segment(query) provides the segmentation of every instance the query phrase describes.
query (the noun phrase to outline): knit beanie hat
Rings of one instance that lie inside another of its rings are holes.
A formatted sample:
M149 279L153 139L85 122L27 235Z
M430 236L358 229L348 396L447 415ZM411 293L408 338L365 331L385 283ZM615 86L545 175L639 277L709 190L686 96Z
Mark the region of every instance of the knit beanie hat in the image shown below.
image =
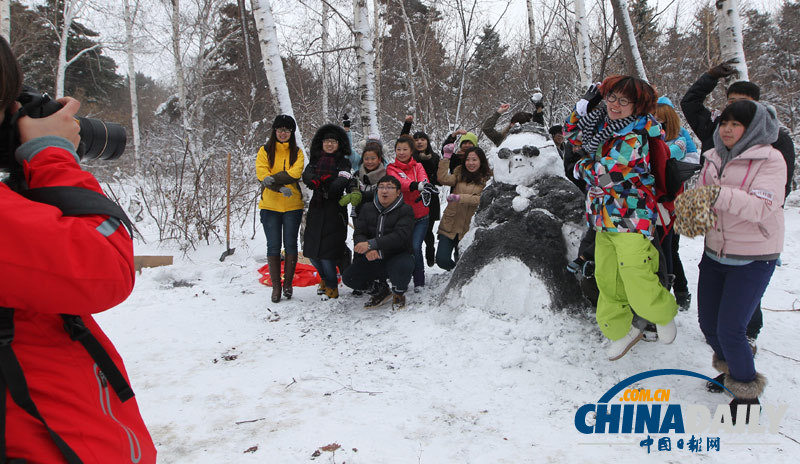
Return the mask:
M272 124L272 129L284 128L289 129L294 133L296 129L296 123L293 117L285 114L277 115Z
M475 134L471 132L467 132L461 136L460 143L461 144L462 144L466 141L471 141L474 146L478 146L478 138Z

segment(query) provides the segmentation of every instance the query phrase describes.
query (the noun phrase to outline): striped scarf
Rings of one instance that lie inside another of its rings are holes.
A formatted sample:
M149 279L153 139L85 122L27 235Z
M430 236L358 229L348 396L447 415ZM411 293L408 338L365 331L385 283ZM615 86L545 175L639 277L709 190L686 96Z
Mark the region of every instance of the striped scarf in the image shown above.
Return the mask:
M582 133L583 147L588 155L593 157L598 147L603 144L612 137L614 133L622 129L636 120L637 116L631 115L625 118L613 120L608 117L606 108L601 106L592 111L577 121L577 127Z

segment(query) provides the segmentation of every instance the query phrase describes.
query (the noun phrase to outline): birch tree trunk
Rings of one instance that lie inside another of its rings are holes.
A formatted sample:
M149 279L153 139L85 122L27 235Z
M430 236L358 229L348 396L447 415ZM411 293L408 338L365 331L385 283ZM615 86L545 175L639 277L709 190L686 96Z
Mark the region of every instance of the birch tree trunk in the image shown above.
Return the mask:
M535 18L534 20L534 4L533 0L526 0L527 6L527 18L528 26L529 42L530 56L533 56L536 45Z
M251 0L253 13L255 18L261 52L270 91L273 97L276 113L290 115L294 118L294 114L285 74L280 54L277 32L269 0ZM303 146L299 125L295 133L298 145Z
M578 52L578 61L581 85L583 89L587 89L592 83L592 64L588 26L585 7L584 0L574 0L575 16L575 34Z
M619 28L619 33L623 49L626 59L629 71L631 74L644 80L648 81L642 60L638 48L634 30L628 11L627 0L611 0L612 7L614 11L614 15Z
M134 147L134 172L138 174L140 165L140 148L141 144L140 133L138 103L135 66L133 28L135 23L139 5L138 0L134 0L134 6L131 10L131 0L123 0L124 12L124 18L126 34L126 48L131 109L131 116Z
M323 122L329 121L329 96L328 77L329 71L328 67L327 52L329 45L328 41L329 39L328 29L329 17L329 6L327 2L322 2L322 15L321 24L322 30L321 41L321 45L323 52L321 55L321 72L322 94L322 108Z
M188 117L188 107L185 89L185 77L180 46L180 9L179 0L171 0L172 49L176 78L178 89L179 108L181 113L181 117L183 133L183 139L187 148L192 145L189 142L189 133L191 130ZM192 162L194 168L198 168L194 158L194 154L190 153L189 157Z
M256 78L255 75L250 44L250 37L247 25L245 0L238 0L239 18L245 50L247 67L248 67L248 74L250 78L251 87L254 87Z
M737 0L717 0L715 4L716 8L716 17L719 33L721 61L726 61L733 58L737 58L738 62L735 66L739 73L738 80L749 80L748 72L743 47L743 35L741 22L738 11L738 4Z
M412 51L413 32L404 5L404 0L397 0L401 7L401 10L404 22L404 28L406 36L408 73L408 81L410 85L411 97L411 105L415 108L414 113L419 108L415 82L414 61ZM416 114L412 115L416 117Z
M385 8L380 0L372 0L373 10L373 28L374 70L375 79L374 82L376 106L376 113L381 114L381 91L382 67L383 61L382 57L383 45L383 35L380 26L381 24L380 19L381 15Z
M10 26L10 6L11 0L0 0L0 34L10 43L11 39L10 34L11 33Z
M62 98L64 95L64 90L65 76L67 67L88 51L98 48L100 45L96 44L79 52L68 61L67 58L67 47L70 29L73 21L86 6L87 0L65 0L62 12L62 20L59 43L59 55L55 86L55 90L56 98Z
M376 135L380 134L377 118L377 104L375 88L375 57L369 22L369 12L367 7L366 0L353 0L355 45L358 63L358 85L362 126L367 133Z

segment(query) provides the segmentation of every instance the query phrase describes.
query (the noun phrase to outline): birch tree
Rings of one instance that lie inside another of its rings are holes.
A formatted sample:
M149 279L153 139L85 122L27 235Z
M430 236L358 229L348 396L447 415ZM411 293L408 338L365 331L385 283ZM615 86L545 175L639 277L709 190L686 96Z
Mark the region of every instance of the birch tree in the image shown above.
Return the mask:
M322 30L321 39L322 54L321 55L321 74L322 96L322 109L323 121L328 121L330 113L329 110L329 88L328 84L329 80L329 72L327 55L327 51L329 47L329 36L328 31L330 8L327 2L322 2L321 23Z
M530 50L530 54L533 55L536 45L535 17L534 2L533 0L526 0L527 8L527 14L528 36L528 45Z
M136 80L135 59L133 29L138 11L139 5L138 0L134 0L133 8L131 8L131 0L123 0L125 29L126 37L126 48L131 111L131 116L134 147L134 168L135 172L139 171L140 150L141 144L139 120L138 101Z
M60 32L59 45L59 56L56 76L55 89L56 98L62 98L64 95L64 85L67 67L78 59L84 54L100 47L99 42L93 45L80 51L74 56L67 61L67 48L70 30L73 22L85 8L88 0L66 0L61 11L62 20Z
M735 58L739 61L734 65L739 73L739 80L749 80L748 71L745 59L741 21L738 10L737 0L717 0L715 4L716 10L716 17L719 33L719 41L720 45L721 61L725 61Z
M353 0L354 15L353 28L357 60L359 97L361 109L360 114L363 128L367 133L376 135L380 134L377 116L377 104L375 84L375 56L369 21L369 13L366 0Z
M580 75L580 81L582 88L587 89L592 83L592 63L590 45L589 33L584 0L574 0L575 16L575 21L574 26L577 45L578 57L577 61Z
M0 35L6 38L6 40L10 42L11 38L10 35L11 29L10 12L11 0L0 0Z
M181 37L180 20L180 0L170 0L171 4L171 16L172 38L171 36L173 60L175 68L175 74L178 90L178 105L180 110L184 143L191 145L188 140L191 129L189 122L187 97L186 95L185 76L183 66L182 54L180 44ZM193 167L197 167L192 155Z
M612 7L614 11L614 15L619 29L619 33L629 72L638 77L646 81L648 80L641 56L638 49L635 33L628 11L627 0L611 0Z
M251 0L253 14L255 18L260 47L270 92L273 96L276 112L294 117L291 99L280 53L276 27L271 8L270 0ZM302 146L302 138L298 127L296 134L298 145Z

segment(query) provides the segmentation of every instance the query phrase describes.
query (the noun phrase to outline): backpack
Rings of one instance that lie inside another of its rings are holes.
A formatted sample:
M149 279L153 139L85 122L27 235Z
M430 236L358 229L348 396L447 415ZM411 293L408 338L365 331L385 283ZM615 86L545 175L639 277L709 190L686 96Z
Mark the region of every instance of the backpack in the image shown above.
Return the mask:
M651 172L655 179L656 201L660 203L669 203L668 210L674 209L672 203L678 195L683 190L683 185L694 173L700 169L700 165L692 163L681 161L671 158L671 154L669 148L663 139L659 137L648 137Z

